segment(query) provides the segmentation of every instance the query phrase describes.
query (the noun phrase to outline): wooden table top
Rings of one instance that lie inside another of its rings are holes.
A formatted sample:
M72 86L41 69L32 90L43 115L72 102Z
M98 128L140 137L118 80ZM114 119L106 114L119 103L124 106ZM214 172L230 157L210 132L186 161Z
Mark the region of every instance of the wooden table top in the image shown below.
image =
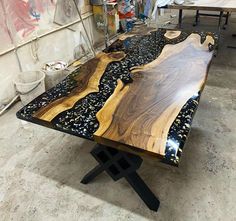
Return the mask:
M99 143L119 148L124 147L127 151L132 150L143 152L162 158L167 163L178 165L180 156L189 131L193 116L197 108L201 92L204 86L215 43L215 36L209 33L195 33L183 31L167 31L162 29L150 33L141 35L137 34L131 37L123 36L122 40L116 40L111 46L83 65L55 87L47 91L24 107L17 114L18 118L45 126L84 138L94 140Z
M236 12L236 0L188 0L190 1L185 1L182 5L172 4L167 7L174 9L200 10L215 11Z

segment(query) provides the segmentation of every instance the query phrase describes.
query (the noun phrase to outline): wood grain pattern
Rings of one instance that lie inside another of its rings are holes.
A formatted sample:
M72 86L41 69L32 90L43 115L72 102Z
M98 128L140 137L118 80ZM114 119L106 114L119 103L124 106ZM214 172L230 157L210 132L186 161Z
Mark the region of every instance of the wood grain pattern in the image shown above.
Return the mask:
M174 4L168 6L169 8L176 9L196 10L203 10L216 11L235 12L236 12L236 1L234 0L195 0L190 2L193 2L191 3L187 2L180 5Z
M135 69L132 72L133 83L125 86L118 82L117 88L111 97L107 101L102 109L96 115L100 125L99 129L94 134L95 141L100 142L104 138L104 142L111 141L146 150L152 153L164 156L168 132L171 125L177 116L183 106L193 95L202 90L206 80L207 74L208 66L212 57L212 52L209 52L208 47L209 43L214 44L214 39L208 35L203 44L200 44L200 36L197 34L192 34L184 41L175 45L166 45L161 54L157 59L150 63Z
M123 82L119 79L118 82L117 86L114 92L106 102L105 106L96 114L97 119L101 122L101 124L99 128L96 132L95 134L104 134L105 132L112 122L113 118L113 115L114 107L118 106L121 100L126 94L129 88L129 86L127 85L125 86Z
M169 31L165 29L159 29L150 33L150 30L144 31L124 41L116 41L106 50L81 66L78 70L71 74L55 87L47 91L41 95L17 112L17 117L22 119L80 137L97 141L98 143L124 150L130 152L135 152L140 155L149 155L159 159L163 162L173 165L178 166L182 151L188 135L194 115L197 109L202 89L206 80L208 65L211 59L213 51L217 44L217 36L211 33L184 31Z
M68 110L73 107L75 103L87 95L94 92L98 92L99 90L98 86L101 78L108 64L114 61L118 61L122 60L126 55L122 52L116 52L107 54L103 53L100 53L94 58L89 61L82 66L80 71L81 73L74 79L78 82L78 86L68 97L64 97L55 101L43 108L36 112L33 116L39 119L50 122L52 119L62 112Z
M151 33L151 32L156 30L156 28L148 27L144 24L140 25L133 26L135 27L129 32L123 34L118 37L118 39L123 41L124 40L129 37L131 37L139 35L146 35Z
M181 32L182 31L174 31L170 30L172 31L169 30L167 31L166 32L164 36L169 39L174 39L180 36Z

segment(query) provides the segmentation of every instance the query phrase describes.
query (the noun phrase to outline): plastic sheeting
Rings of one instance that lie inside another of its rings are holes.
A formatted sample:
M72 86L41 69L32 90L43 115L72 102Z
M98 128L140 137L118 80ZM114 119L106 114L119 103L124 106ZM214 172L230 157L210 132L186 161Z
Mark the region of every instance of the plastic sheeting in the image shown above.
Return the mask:
M155 20L157 19L157 9L160 7L162 7L166 5L170 4L174 2L174 0L156 0L156 1L151 17L154 21Z

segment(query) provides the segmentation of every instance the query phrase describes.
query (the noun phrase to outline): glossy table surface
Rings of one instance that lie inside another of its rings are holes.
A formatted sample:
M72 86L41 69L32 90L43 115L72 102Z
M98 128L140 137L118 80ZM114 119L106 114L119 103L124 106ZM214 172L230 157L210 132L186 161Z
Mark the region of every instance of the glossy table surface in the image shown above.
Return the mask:
M182 5L172 4L168 6L170 8L177 9L181 9L198 10L217 11L232 12L236 12L236 1L234 0L188 0L184 2L186 3L180 4Z
M130 150L151 155L160 158L165 162L174 165L178 165L184 144L188 135L194 114L198 106L199 99L205 83L210 62L216 42L216 36L210 33L195 33L184 31L169 31L160 29L152 32L131 33L114 42L111 46L83 65L55 87L47 91L24 107L17 114L18 118L88 139L94 140L98 143L129 151Z

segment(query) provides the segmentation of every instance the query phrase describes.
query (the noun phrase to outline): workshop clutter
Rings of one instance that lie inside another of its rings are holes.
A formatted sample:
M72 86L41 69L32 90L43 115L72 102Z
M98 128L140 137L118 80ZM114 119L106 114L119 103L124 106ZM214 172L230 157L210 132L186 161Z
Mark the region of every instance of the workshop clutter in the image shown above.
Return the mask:
M67 70L68 65L66 62L62 61L53 61L45 63L43 67L42 66L42 70L45 74L45 81L46 89L49 89L53 87L61 81L67 76L69 72Z
M108 27L108 31L110 35L115 35L117 32L119 28L119 19L117 11L117 4L115 3L107 3L107 9ZM103 6L101 5L93 5L93 8L94 18L97 29L103 31L104 29L104 21Z
M31 101L38 96L45 92L45 84L44 79L45 81L45 75L43 72L39 71L24 71L26 72L21 72L15 77L14 82L17 93L20 95L20 98L23 104L24 105L28 104Z

